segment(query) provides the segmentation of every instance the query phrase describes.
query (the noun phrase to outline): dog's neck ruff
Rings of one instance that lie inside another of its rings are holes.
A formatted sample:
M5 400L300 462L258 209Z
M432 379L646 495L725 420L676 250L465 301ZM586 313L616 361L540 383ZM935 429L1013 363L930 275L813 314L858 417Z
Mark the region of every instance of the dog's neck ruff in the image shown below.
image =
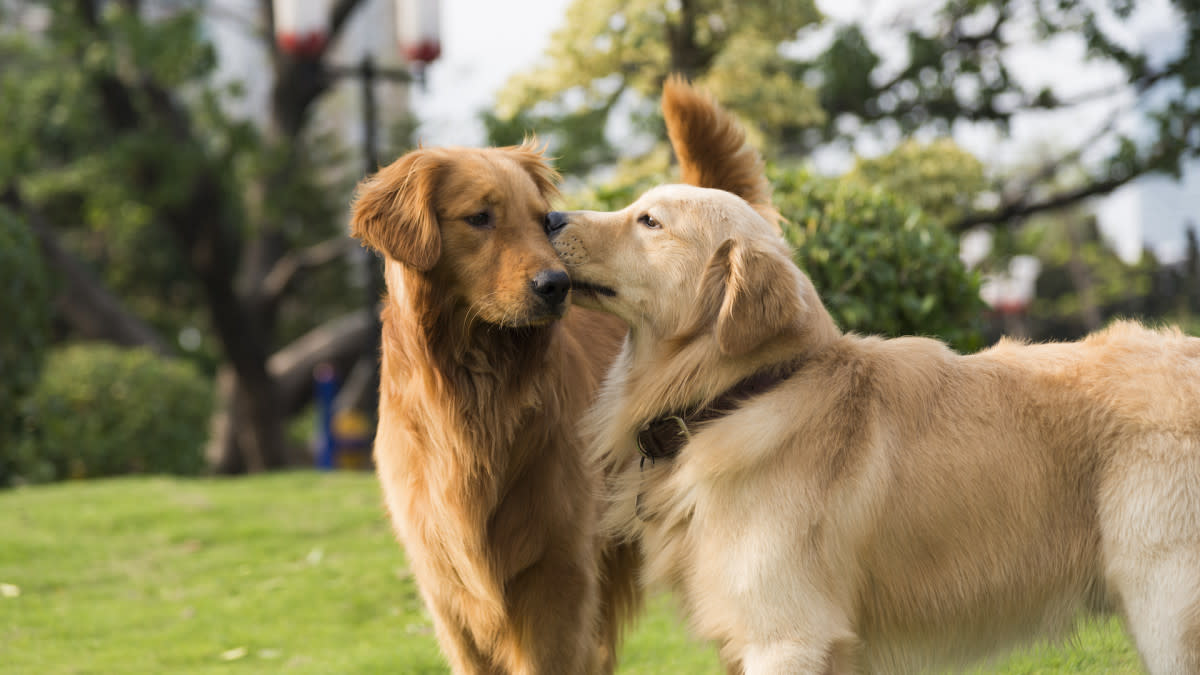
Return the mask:
M741 380L704 406L683 411L665 413L647 422L641 427L636 436L637 447L642 456L642 466L648 458L652 465L659 460L669 460L675 457L690 439L696 426L719 418L732 412L741 402L767 392L787 379L801 367L800 360L772 366Z

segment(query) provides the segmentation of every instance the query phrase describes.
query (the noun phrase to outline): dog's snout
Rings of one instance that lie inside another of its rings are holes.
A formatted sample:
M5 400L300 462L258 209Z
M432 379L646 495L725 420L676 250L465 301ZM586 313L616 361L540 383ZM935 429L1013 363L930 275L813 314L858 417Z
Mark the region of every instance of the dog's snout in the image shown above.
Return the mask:
M544 228L547 235L552 236L565 227L569 221L566 213L558 211L552 211L547 214L544 221Z
M532 280L532 287L534 292L549 305L553 307L560 305L565 299L570 288L570 280L566 272L562 270L542 270Z

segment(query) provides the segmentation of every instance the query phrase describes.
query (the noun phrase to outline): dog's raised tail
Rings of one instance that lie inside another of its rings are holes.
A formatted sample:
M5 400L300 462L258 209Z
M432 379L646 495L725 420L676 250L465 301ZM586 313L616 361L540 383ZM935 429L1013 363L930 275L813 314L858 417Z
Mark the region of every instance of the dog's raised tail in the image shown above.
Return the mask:
M741 197L774 222L778 218L771 204L771 189L765 175L762 157L747 141L745 131L735 117L719 105L710 94L694 87L678 74L668 77L663 88L662 109L669 138L680 165L682 182L701 187L725 190Z

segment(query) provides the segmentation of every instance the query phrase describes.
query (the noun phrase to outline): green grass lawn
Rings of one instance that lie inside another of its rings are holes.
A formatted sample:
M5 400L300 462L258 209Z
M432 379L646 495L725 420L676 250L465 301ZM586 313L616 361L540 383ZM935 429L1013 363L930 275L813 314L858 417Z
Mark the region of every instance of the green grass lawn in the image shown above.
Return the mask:
M203 673L207 672L390 673L446 673L432 631L399 548L392 537L372 475L291 473L235 480L133 479L66 484L0 492L0 673ZM689 640L666 597L654 601L624 645L622 674L719 673L713 649ZM1063 650L1042 649L1018 655L987 672L1018 674L1139 672L1135 655L1116 624L1089 625Z

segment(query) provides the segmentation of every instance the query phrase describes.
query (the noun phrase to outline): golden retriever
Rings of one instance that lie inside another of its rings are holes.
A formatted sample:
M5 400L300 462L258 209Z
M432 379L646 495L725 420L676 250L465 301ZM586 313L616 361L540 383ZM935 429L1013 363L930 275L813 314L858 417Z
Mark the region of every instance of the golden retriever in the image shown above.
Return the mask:
M1078 343L1030 345L1006 340L980 354L961 356L934 339L864 337L840 332L767 213L761 194L730 185L737 193L680 185L655 187L622 211L552 213L551 237L573 279L575 303L611 312L631 330L584 424L593 456L612 473L605 527L643 545L647 579L675 590L696 633L716 644L729 671L749 673L908 673L955 667L1029 638L1063 636L1081 614L1114 612L1123 618L1149 673L1200 674L1200 340L1123 321ZM690 159L705 164L754 160L744 153ZM693 95L691 102L712 114L715 103Z
M569 280L543 229L557 176L532 144L492 149L428 148L408 153L361 184L353 206L352 234L386 256L387 299L382 315L382 371L375 459L387 506L424 600L432 614L440 644L455 673L572 674L611 671L619 623L638 605L634 549L601 541L597 534L599 476L590 470L576 427L627 329L610 316L568 307Z

